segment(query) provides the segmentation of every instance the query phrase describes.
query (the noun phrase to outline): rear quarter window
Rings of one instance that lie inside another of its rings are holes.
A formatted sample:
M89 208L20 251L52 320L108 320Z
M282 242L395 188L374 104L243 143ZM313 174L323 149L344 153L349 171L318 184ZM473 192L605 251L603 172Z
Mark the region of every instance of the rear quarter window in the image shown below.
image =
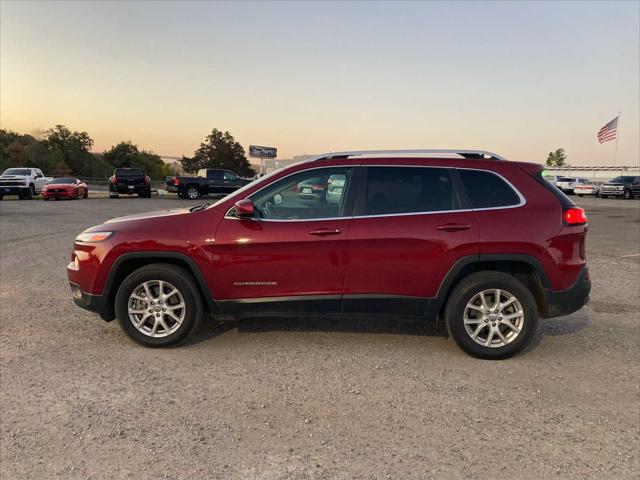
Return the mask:
M506 181L494 173L485 171L460 169L458 170L468 197L473 209L506 207L519 205L521 201L520 197Z

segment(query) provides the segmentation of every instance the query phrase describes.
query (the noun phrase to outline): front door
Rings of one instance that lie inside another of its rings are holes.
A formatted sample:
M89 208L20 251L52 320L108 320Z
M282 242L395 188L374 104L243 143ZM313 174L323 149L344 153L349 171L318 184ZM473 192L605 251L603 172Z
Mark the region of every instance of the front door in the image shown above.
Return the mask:
M366 169L366 189L358 204L349 234L349 255L346 269L343 308L345 312L359 313L370 312L420 315L425 313L429 299L436 296L440 285L449 270L460 257L479 254L479 230L473 211L463 211L454 186L454 177L448 168L373 166Z
M255 309L261 312L275 312L300 310L325 312L340 311L352 206L350 187L353 169L349 167L316 168L287 176L260 190L249 197L254 202L255 218L239 219L230 211L220 224L215 237L213 262L214 282L214 295L224 310L231 313L246 312ZM303 194L301 186L308 180L319 176L342 183L342 190L335 189L328 199L326 190L311 198Z

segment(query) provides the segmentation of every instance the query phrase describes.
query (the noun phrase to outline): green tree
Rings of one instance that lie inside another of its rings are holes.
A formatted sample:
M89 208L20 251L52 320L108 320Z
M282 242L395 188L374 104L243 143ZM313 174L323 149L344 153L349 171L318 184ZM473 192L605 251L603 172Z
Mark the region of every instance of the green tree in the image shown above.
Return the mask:
M550 152L546 161L546 165L552 167L560 167L565 165L567 158L564 148L559 148L553 152Z
M65 162L74 174L79 174L82 170L84 164L92 159L91 149L93 145L93 140L87 132L73 132L63 125L57 125L53 128L44 132L46 137L44 142L49 152L57 151L62 153Z
M245 152L243 148L228 131L224 133L215 128L205 139L205 140L195 152L192 158L184 157L180 160L184 170L190 173L194 173L203 168L219 168L231 170L242 176L251 176L255 174L245 155Z

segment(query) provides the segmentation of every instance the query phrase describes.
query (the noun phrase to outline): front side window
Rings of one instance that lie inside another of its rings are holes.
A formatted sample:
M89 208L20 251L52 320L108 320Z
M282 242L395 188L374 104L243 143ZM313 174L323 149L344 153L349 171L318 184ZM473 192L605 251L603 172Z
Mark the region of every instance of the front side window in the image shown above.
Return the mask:
M335 168L315 169L297 173L277 181L249 197L253 202L257 218L274 220L299 220L343 217L347 191L352 174L352 168L337 167Z
M505 182L502 178L495 174L487 171L469 170L460 169L459 173L473 209L488 208L495 208L513 206L519 205L521 201L519 196L510 185Z
M225 171L224 174L224 180L229 181L236 181L238 177L234 173L227 171Z
M381 215L432 212L452 210L458 208L452 180L449 170L444 168L404 167L367 167L367 176L366 197L364 209L364 215Z

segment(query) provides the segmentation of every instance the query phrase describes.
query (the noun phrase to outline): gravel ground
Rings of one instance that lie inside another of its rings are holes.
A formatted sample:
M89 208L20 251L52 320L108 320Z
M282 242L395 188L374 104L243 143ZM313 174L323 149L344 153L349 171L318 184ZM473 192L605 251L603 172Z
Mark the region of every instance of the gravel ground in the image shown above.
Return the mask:
M576 199L587 208L591 222L588 251L593 287L591 304L573 315L543 322L533 346L513 359L498 362L482 361L464 355L445 334L424 324L365 318L359 321L312 318L295 320L259 319L205 326L193 340L177 349L149 350L131 343L114 323L106 323L72 304L65 273L73 238L79 231L113 216L185 204L173 198L68 201L64 202L16 201L0 202L1 426L0 476L4 479L42 478L349 479L474 478L638 478L640 407L640 258L639 253L640 201Z

